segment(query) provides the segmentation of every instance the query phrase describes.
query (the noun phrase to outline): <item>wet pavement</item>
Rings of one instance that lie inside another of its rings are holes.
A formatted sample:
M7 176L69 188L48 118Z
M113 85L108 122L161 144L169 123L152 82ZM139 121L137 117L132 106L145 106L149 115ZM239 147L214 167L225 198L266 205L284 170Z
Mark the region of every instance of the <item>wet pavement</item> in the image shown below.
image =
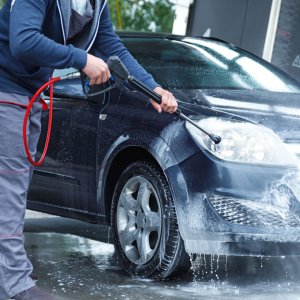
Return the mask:
M300 299L300 257L256 258L244 258L202 255L192 257L192 269L179 278L158 282L152 280L137 278L131 278L119 267L115 257L112 244L107 243L109 235L106 227L28 211L26 218L25 232L27 253L34 266L34 271L39 277L38 285L63 300L79 299L83 300L106 299L179 299L252 299L293 300Z

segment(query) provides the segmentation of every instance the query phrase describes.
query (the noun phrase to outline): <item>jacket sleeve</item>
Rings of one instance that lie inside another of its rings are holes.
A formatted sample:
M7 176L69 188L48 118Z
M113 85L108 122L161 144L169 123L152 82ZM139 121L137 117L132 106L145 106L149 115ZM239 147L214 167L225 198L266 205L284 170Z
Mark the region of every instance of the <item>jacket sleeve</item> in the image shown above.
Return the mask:
M82 69L85 66L87 58L87 53L83 50L76 48L71 45L66 46L55 42L42 34L42 28L47 8L52 0L16 0L11 8L9 31L9 42L12 55L19 60L28 63L42 67L57 68L66 68L73 67L78 69Z
M137 78L153 89L159 86L155 81L151 75L138 63L125 47L119 38L114 31L110 18L109 10L107 3L104 8L101 16L99 30L92 49L94 55L101 58L106 61L109 56L117 55L128 69L131 75L135 76Z

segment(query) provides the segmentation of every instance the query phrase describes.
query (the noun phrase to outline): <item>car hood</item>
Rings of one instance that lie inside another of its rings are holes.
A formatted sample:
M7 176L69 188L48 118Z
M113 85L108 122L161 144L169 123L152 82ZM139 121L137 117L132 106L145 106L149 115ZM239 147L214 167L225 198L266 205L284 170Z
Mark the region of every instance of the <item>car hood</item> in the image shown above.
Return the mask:
M182 100L181 106L191 111L198 111L197 106L207 107L205 109L217 110L244 118L250 121L256 122L269 128L276 132L292 151L300 158L300 94L284 93L261 91L222 90L185 90L183 91L176 91L175 94L179 100Z

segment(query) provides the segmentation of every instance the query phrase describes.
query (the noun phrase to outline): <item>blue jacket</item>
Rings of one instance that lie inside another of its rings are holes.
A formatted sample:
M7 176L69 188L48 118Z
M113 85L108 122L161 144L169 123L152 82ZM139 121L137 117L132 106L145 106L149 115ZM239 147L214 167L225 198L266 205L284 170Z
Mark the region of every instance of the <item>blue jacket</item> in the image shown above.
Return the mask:
M118 55L126 66L129 72L153 88L158 86L151 75L144 70L124 47L119 38L114 31L110 19L109 11L106 0L95 0L94 17L82 33L69 42L67 40L71 10L70 0L7 0L0 12L0 91L31 96L41 85L48 81L54 69L60 69L73 67L80 70L85 66L88 52L105 60L112 55Z

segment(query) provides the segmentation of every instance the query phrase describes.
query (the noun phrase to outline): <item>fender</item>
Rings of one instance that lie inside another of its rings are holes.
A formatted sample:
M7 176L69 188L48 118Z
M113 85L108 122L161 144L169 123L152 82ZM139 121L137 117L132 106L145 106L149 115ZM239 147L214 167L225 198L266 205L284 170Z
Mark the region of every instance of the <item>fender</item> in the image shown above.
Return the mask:
M142 130L135 129L130 131L126 135L118 137L107 152L101 164L99 173L97 189L97 195L98 211L100 215L103 215L105 210L104 205L105 188L106 178L112 164L117 155L123 150L130 147L138 147L148 152L156 161L160 166L164 173L166 169L178 164L177 160L170 148L168 144L159 136L155 135L152 131L148 131L146 135Z

